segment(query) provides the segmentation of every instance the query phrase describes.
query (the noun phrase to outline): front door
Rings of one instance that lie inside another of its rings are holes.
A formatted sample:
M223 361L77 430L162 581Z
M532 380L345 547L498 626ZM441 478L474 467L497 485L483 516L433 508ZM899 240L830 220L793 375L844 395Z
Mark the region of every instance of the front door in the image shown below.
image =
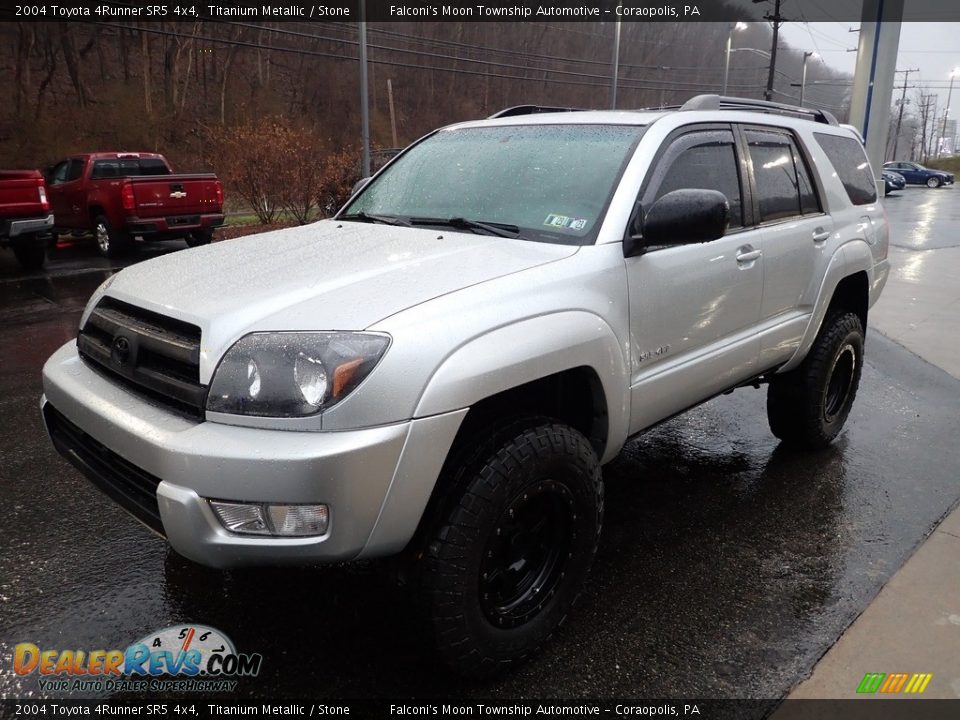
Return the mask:
M762 231L749 228L744 205L746 174L730 126L690 127L673 135L641 192L641 207L646 208L667 192L685 187L722 191L730 203L731 221L726 236L708 243L646 248L641 254L625 258L629 290L632 376L631 399L631 432L637 432L751 377L756 372L759 344L755 333L760 314L763 285Z

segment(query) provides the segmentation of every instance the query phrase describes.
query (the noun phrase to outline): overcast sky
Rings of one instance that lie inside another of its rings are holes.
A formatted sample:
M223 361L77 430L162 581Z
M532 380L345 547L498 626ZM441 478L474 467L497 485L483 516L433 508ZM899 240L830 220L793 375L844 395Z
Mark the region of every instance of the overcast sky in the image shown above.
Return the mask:
M960 23L916 23L902 23L897 66L897 70L920 69L910 74L907 95L911 100L917 95L913 87L923 87L926 94L938 93L937 118L943 118L943 109L947 99L950 73L960 65ZM837 22L821 23L792 22L782 25L782 36L791 47L818 52L828 66L853 74L856 60L856 52L846 52L857 47L858 34L849 32L850 28L858 29L858 24ZM960 111L960 77L956 78L952 95L950 117L957 118ZM896 84L902 87L904 74L897 74ZM894 96L899 97L902 91L895 89ZM908 110L915 108L915 101L908 106Z

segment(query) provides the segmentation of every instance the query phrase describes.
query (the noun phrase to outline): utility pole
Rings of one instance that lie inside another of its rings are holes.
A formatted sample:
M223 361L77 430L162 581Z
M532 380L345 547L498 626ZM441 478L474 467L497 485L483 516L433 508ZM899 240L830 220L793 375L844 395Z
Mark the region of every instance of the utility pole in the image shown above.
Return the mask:
M773 98L773 92L779 33L780 25L786 20L780 13L781 4L782 0L773 0L774 4L774 10L772 14L767 14L762 17L772 23L773 34L769 69L766 89L764 93L764 99L770 102ZM768 2L771 0L751 0L755 5L764 2Z
M940 157L945 149L946 145L946 136L948 119L952 97L952 95L954 80L960 73L960 67L958 67L950 74L950 82L946 106L945 105L943 124L937 156Z
M362 152L361 170L362 177L370 177L371 173L369 119L368 63L367 58L367 46L365 0L360 0L359 14L360 18L359 24L360 78Z
M934 95L930 94L923 94L921 91L920 98L921 128L921 137L918 155L919 162L922 163L926 161L928 135L927 133L930 116L930 110Z
M891 160L896 160L899 138L906 99L906 94L908 87L908 79L910 73L920 71L917 69L910 69L896 72L904 73L904 83L902 87L902 94L899 105L900 105L894 135L894 142Z
M388 79L387 82L388 98L391 122L392 142L392 148L398 148L398 141L396 123L396 119L393 94L392 79Z
M613 48L612 67L610 94L610 108L615 111L617 104L617 92L620 48L621 26L621 20L619 16L615 22L615 32Z

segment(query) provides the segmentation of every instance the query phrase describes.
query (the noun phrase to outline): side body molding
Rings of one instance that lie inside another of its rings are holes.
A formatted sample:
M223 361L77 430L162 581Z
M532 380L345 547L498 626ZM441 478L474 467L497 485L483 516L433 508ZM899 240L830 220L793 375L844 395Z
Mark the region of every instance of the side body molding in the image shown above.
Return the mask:
M470 341L451 353L432 375L415 410L414 418L430 416L467 407L485 398L546 376L579 367L590 367L597 373L605 396L608 414L608 442L601 461L605 462L616 456L627 436L630 409L629 388L629 369L619 342L611 327L601 317L585 311L571 310L526 319L494 330Z

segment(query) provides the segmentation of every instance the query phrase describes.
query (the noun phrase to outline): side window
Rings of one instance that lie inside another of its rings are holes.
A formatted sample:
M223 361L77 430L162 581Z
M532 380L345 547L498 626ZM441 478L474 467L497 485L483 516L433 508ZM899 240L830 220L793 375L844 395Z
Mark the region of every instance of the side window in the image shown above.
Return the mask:
M877 201L876 187L863 146L855 138L815 132L815 137L831 163L844 187L851 202L855 205L865 205ZM900 165L910 165L904 162Z
M80 178L83 172L84 162L82 159L70 159L65 181L68 182L76 180Z
M795 162L796 149L790 136L780 132L753 130L747 129L745 133L752 162L759 202L760 222L767 222L792 217L802 214L802 205L801 201L802 189ZM809 177L804 170L804 175L808 191L812 194Z
M808 168L804 159L796 145L792 143L794 162L797 172L799 186L801 210L803 215L816 214L822 211L816 191L814 190Z
M681 189L705 189L718 190L726 196L730 206L730 228L743 227L742 197L739 172L733 133L725 130L715 130L690 133L676 140L666 156L667 167L653 196L651 202L674 190Z
M52 180L51 184L59 184L65 182L66 180L69 167L69 161L62 161L54 167L51 174Z

